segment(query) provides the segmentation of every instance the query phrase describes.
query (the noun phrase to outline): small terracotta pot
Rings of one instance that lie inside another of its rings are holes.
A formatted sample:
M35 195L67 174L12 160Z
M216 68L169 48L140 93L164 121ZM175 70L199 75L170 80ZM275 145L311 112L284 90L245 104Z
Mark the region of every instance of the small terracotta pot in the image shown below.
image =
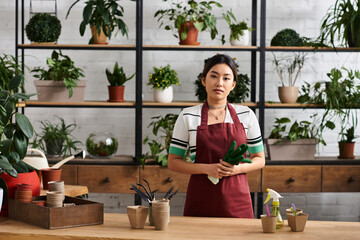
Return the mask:
M304 231L305 226L309 215L305 213L300 213L295 216L292 214L287 215L288 221L288 223L291 229L291 231L297 232L301 232Z
M152 215L156 231L157 230L165 230L169 222L169 213L170 215L169 201L167 200L161 200L159 201L152 201Z
M198 41L197 43L198 31L195 27L193 22L187 22L181 26L179 31L179 37L180 41L179 44L182 45L200 45L200 43ZM181 33L184 32L187 27L188 29L188 31L187 38L184 40L181 39Z
M48 168L50 169L44 169L42 170L43 188L44 189L48 190L48 182L53 181L60 181L61 175L61 169L54 169Z
M125 86L108 86L109 98L108 102L125 102L124 97L124 92Z
M107 39L107 37L101 28L100 35L98 34L96 26L91 26L91 32L94 39L94 44L108 44Z
M264 233L275 233L276 229L277 217L275 215L271 215L269 218L266 214L262 215L261 216L262 228Z
M149 209L149 207L143 206L127 206L127 214L130 222L131 228L136 229L143 229L148 215Z
M353 159L354 157L354 148L355 144L354 142L350 143L346 142L339 142L339 158L344 159Z
M281 102L282 103L296 103L296 102L298 98L298 87L278 87L278 92L279 98Z

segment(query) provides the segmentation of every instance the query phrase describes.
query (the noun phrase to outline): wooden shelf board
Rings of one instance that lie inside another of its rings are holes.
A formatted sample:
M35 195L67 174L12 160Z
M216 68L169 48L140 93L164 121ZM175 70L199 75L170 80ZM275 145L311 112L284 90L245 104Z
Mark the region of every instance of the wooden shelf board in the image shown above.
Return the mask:
M144 101L143 104L145 106L170 106L168 107L175 106L173 107L180 106L193 106L201 104L201 102L191 101L176 101L169 103L159 103L151 101ZM255 107L257 106L257 104L252 102L245 102L243 103L235 103L237 106L237 104L240 105Z
M26 48L56 48L54 49L61 48L95 48L93 49L100 48L110 48L108 49L115 48L126 48L133 49L137 46L133 45L125 45L99 44L49 44L43 43L45 44L18 44L19 47Z
M293 103L285 103L275 102L273 103L265 103L265 107L297 107L301 108L308 107L324 107L324 105L310 104Z
M335 49L331 47L320 47L316 50L315 49L315 47L311 47L303 46L305 47L287 46L269 46L265 49L269 51L276 50L282 50L287 51L291 50L296 51L325 51L335 52ZM360 48L354 47L350 48L336 48L336 51L341 51L339 52L346 51L351 51L355 52L360 51Z
M250 50L259 49L259 47L257 46L216 46L198 45L143 45L144 48L172 48L176 49L191 48L197 49L206 48L206 49L210 48L219 49L217 48L230 49L246 49Z
M135 102L131 101L121 102L116 102L98 101L94 101L74 102L43 102L35 100L30 100L26 101L26 106L107 106L105 107L112 106L135 106Z

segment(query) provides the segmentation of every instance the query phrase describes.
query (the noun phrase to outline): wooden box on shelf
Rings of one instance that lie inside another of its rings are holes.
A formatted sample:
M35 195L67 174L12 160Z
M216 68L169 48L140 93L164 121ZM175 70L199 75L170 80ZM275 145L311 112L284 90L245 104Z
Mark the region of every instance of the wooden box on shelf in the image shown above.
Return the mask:
M19 221L49 229L55 229L91 225L103 224L104 212L104 204L66 196L64 203L75 203L75 206L65 207L58 207L52 208L41 206L31 203L27 203L9 198L9 218ZM40 196L38 197L33 197L33 200L45 200L47 196Z

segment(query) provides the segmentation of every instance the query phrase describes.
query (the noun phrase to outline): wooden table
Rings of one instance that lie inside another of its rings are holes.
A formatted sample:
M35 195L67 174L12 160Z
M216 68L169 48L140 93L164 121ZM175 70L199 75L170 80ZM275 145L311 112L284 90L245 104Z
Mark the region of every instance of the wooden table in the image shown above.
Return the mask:
M168 227L163 231L157 231L151 226L146 225L144 229L131 229L127 216L124 214L114 214L106 213L104 219L104 225L98 225L90 226L53 230L49 230L8 219L0 218L0 239L12 240L27 239L47 240L60 239L74 239L78 240L99 239L139 239L164 239L168 240L189 239L225 239L229 240L234 239L292 239L339 239L343 240L348 239L359 239L360 233L360 222L342 222L320 221L308 221L304 232L293 232L286 226L275 233L271 233L263 234L260 219L205 218L185 217L172 217Z
M65 194L66 196L75 197L84 195L89 193L87 186L71 185L65 185ZM40 195L46 195L47 190L42 189Z

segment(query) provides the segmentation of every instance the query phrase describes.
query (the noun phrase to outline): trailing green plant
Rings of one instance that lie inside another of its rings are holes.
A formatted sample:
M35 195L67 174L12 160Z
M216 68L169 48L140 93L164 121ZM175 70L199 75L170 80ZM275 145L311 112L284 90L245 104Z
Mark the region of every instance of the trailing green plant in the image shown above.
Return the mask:
M46 13L38 13L31 17L31 18L25 28L25 31L27 36L30 41L35 42L56 42L58 39L60 35L61 31L61 23L57 17Z
M35 138L31 143L33 148L39 148L46 153L51 152L57 152L58 155L66 156L67 154L72 156L75 152L81 150L76 146L82 142L75 140L75 138L72 134L76 127L77 126L75 122L70 124L66 124L64 119L60 117L57 117L60 122L58 123L53 123L48 120L40 121L41 126L40 128L40 132L35 132Z
M0 160L0 173L6 172L11 176L16 178L19 173L27 172L34 169L22 161L26 154L29 140L33 135L33 128L28 118L24 115L16 111L15 110L16 105L20 99L25 100L29 99L30 95L22 93L12 93L12 91L16 90L23 81L23 75L17 75L12 78L8 85L9 91L3 90L0 91L0 153L1 151Z
M61 50L59 50L59 53L54 50L51 55L51 58L47 58L46 62L48 66L48 70L39 67L32 70L31 72L40 73L33 75L35 78L39 78L39 80L51 80L61 82L63 82L69 93L69 99L73 93L73 88L77 86L77 82L80 77L85 77L81 68L75 67L74 61L72 61L70 57L66 55L62 54Z
M236 63L238 75L238 80L236 84L234 89L230 92L227 98L228 102L233 103L240 103L245 102L246 98L250 97L249 96L250 91L249 87L251 81L247 74L243 74L239 73L239 67ZM200 73L194 83L195 87L195 96L197 96L200 102L204 102L207 98L206 88L202 85L201 79L202 73ZM207 58L204 62L205 65L208 59Z
M293 53L292 55L288 55L278 58L276 56L273 52L273 56L274 58L273 62L275 66L276 71L281 81L283 88L285 85L285 78L287 77L288 82L288 86L295 86L295 84L304 65L306 58L306 54L301 52L297 53Z
M171 69L169 64L164 67L156 68L158 67L153 67L153 71L154 72L149 75L149 80L148 85L151 85L153 88L158 89L164 89L169 87L173 85L179 85L180 83L179 79L175 70Z
M18 88L13 89L9 88L10 83L13 79L14 77L22 74L21 63L15 57L11 55L3 54L3 56L0 56L0 90L9 91L13 93L21 92L25 94L24 79L22 76L21 80L20 84L19 82Z
M118 142L116 138L115 137L111 137L98 141L96 139L96 134L92 133L91 133L87 139L86 142L86 148L89 153L93 156L98 157L96 156L103 157L107 157L112 155L116 153L118 146Z
M339 41L341 46L360 47L360 2L357 0L336 0L334 5L329 8L321 23L320 34L318 38L321 43L325 44L329 44L335 48L336 41Z
M116 62L115 64L112 72L108 69L106 69L106 73L107 79L111 87L112 86L124 86L125 83L130 80L135 76L135 72L132 76L127 77L123 69L123 67L118 68L118 63Z
M96 26L97 32L100 36L101 29L108 38L111 39L112 33L117 28L120 30L122 35L128 37L128 28L123 19L124 13L124 9L118 2L118 0L87 0L85 3L86 5L83 10L83 19L80 25L79 30L82 37L85 33L86 25ZM70 7L67 13L66 18L67 18L73 6L81 0L76 0ZM89 43L93 43L94 38L91 38ZM130 1L136 1L132 0Z
M278 32L272 39L270 44L272 45L270 46L302 46L303 44L303 40L300 36L295 30L286 28Z
M148 144L150 149L150 153L145 153L140 160L140 162L144 167L146 159L156 159L163 166L167 166L168 162L168 157L171 139L175 123L179 115L168 113L164 117L160 116L155 116L151 118L152 122L147 126L152 128L152 132L157 139L151 139L147 136L143 141L143 144ZM166 153L163 152L166 151Z
M246 22L244 21L238 22L232 11L232 10L226 12L226 15L224 12L223 16L229 26L231 31L230 34L230 41L234 40L232 39L240 40L240 36L242 36L244 35L244 31L248 31L250 32L256 29L249 27L248 27Z
M299 139L318 139L322 144L326 145L326 142L324 141L317 116L317 113L309 117L312 118L312 122L306 120L298 122L299 121L294 121L287 132L287 124L291 123L290 119L286 117L282 118L276 118L275 123L268 138L271 139L279 139L279 143L284 140L296 141ZM335 127L334 123L330 121L326 123L326 127L330 129L334 129Z
M179 31L182 25L188 22L194 22L194 26L199 32L204 31L208 29L210 30L211 39L214 39L218 33L216 25L216 18L211 12L215 6L221 8L222 6L221 4L215 1L202 1L200 2L192 0L186 1L176 2L169 0L163 0L163 2L169 3L169 8L156 11L154 17L158 18L158 22L160 22L160 27L164 26L165 30L169 30L173 31L174 37L178 38L177 31ZM181 40L186 40L189 28L185 28L185 32L182 32L180 36Z

